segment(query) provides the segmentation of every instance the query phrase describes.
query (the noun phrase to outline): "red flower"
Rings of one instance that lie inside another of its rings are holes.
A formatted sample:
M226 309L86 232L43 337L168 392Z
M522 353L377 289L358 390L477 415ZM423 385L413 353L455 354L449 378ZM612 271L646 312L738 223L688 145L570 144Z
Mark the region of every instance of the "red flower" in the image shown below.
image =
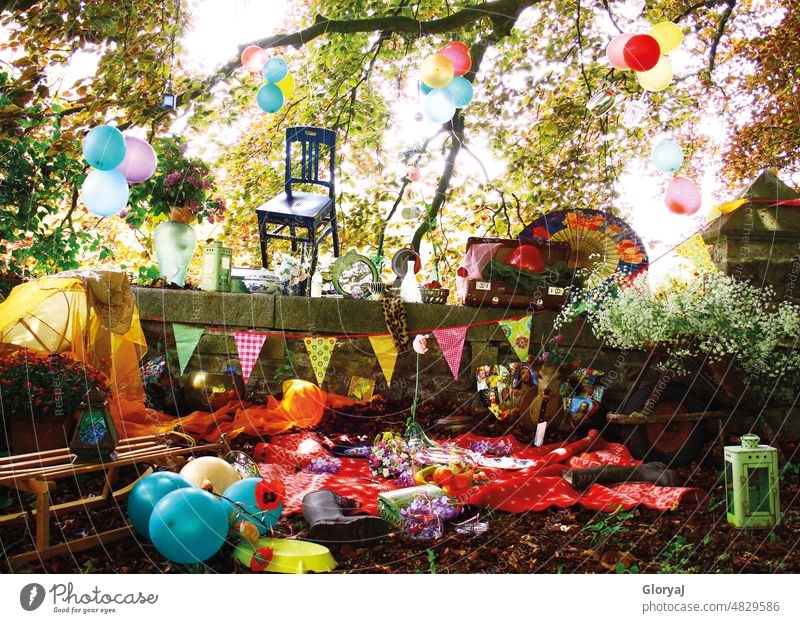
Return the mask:
M268 481L263 480L256 484L255 491L256 501L259 509L270 511L275 510L283 503L285 495L285 486L282 480L275 480Z
M270 563L273 557L274 553L273 549L268 547L256 549L250 562L250 570L256 572L263 571Z

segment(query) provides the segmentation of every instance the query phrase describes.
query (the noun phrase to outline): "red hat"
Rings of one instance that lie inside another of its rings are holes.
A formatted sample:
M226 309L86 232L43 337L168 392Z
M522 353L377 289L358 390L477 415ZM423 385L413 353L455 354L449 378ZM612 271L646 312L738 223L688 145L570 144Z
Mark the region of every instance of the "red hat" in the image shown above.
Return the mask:
M536 246L522 244L515 249L511 253L507 258L505 263L522 271L533 273L539 273L544 271L546 267L542 259L540 251Z

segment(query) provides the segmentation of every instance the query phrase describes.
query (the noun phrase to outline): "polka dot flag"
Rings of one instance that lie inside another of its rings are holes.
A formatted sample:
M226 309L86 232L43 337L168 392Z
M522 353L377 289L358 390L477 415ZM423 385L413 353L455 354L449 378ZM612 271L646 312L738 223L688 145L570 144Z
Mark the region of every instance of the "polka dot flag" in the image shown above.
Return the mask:
M336 342L336 338L305 337L304 341L318 385L321 386L326 374Z

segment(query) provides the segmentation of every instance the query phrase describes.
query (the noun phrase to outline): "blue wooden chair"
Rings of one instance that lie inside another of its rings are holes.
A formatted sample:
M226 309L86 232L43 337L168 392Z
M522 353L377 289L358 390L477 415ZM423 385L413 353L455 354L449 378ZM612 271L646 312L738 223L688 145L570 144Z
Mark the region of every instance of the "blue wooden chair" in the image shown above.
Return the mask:
M309 253L311 260L309 273L313 276L316 268L319 244L328 234L332 235L334 256L339 257L339 240L336 217L334 172L335 156L335 131L313 127L293 127L286 129L285 191L257 208L262 264L267 267L267 244L270 239L289 240L293 252L301 243L303 258ZM327 194L293 191L293 185L317 185L329 189ZM319 162L321 147L323 152L323 163L325 156L327 146L328 170L327 179L320 176ZM299 154L299 166L296 158L293 168L292 158L293 151ZM304 238L297 235L297 229L306 230L307 234ZM310 277L306 290L310 295ZM289 235L283 233L288 227ZM267 232L269 226L276 227Z

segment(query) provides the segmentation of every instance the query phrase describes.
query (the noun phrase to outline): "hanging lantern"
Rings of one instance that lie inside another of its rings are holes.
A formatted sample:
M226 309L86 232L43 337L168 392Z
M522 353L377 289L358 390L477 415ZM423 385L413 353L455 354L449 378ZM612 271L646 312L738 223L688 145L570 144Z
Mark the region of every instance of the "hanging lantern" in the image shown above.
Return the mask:
M214 292L229 292L231 288L231 279L232 249L223 246L220 241L212 241L203 248L203 256L201 289L205 291Z
M78 422L70 444L70 451L83 460L100 460L113 457L119 438L118 432L109 411L107 400L104 394L96 390L92 390L86 394L84 401L80 406L77 414Z
M173 93L171 83L167 82L165 86L165 90L162 99L162 108L169 110L175 110L177 105L177 96Z
M777 450L767 445L759 445L759 437L751 434L741 436L741 446L726 446L724 450L727 509L727 519L730 524L739 528L767 528L775 526L779 523L780 515Z

